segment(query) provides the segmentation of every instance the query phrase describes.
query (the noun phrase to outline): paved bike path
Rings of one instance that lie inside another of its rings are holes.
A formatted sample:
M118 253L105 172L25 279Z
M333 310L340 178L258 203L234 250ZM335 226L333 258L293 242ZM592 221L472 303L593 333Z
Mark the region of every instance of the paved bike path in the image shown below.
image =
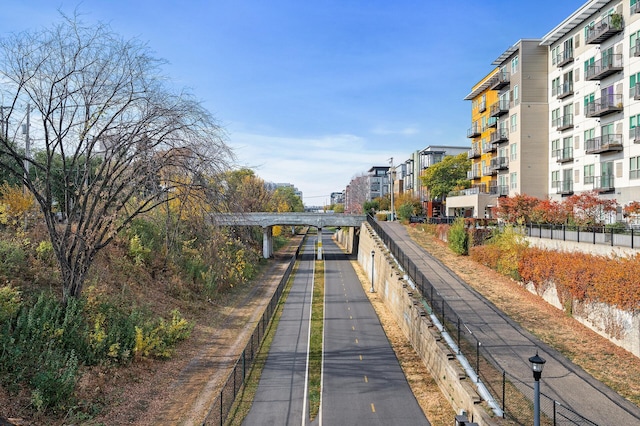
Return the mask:
M308 420L308 410L304 400L307 362L309 327L313 280L314 256L314 238L306 238L302 252L286 302L264 366L252 406L243 423L248 426L264 425L301 426L303 418Z
M529 359L538 349L539 355L547 360L541 379L541 392L569 407L582 416L599 425L621 425L640 424L640 409L600 382L596 380L578 366L522 328L411 239L404 226L396 222L379 222L385 231L426 277L438 292L482 343L483 349L488 351L502 369L526 383L533 381Z
M392 425L399 426L430 425L408 384L398 361L375 312L347 255L342 252L330 238L325 237L325 312L323 382L321 424L346 426L367 425Z

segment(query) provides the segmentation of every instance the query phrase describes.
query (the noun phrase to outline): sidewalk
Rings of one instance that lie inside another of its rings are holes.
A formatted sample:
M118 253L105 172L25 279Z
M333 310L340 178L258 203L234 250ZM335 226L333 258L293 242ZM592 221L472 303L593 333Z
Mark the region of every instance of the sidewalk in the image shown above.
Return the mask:
M398 223L378 222L399 247L413 262L457 314L482 343L483 349L488 351L503 370L526 383L532 382L532 374L528 359L538 350L540 355L547 360L541 382L542 392L595 423L600 425L617 424L638 424L640 420L640 409L592 377L552 348L542 342L514 322L411 239L403 225Z

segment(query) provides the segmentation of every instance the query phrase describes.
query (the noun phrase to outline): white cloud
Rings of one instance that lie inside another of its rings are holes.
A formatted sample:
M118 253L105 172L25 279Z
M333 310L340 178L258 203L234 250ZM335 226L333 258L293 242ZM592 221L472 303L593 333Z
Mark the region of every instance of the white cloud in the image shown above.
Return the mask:
M235 133L230 135L230 145L234 150L238 160L238 165L254 169L257 175L265 181L291 183L303 192L303 200L306 205L321 205L328 202L331 192L342 191L355 175L365 172L374 165L386 165L393 153L371 149L363 138L350 134L329 135L307 138L280 137L246 133Z

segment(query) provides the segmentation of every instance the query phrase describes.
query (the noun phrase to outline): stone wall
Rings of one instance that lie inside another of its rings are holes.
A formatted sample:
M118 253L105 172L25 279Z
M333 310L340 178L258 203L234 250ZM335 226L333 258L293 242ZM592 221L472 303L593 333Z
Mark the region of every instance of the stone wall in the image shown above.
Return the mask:
M383 300L404 333L429 370L432 376L457 413L465 411L468 418L480 425L492 425L497 424L485 408L475 386L467 376L452 352L445 343L422 306L420 298L402 277L395 263L383 243L365 222L360 229L358 261L370 280L373 272L374 289ZM339 232L336 237L339 243L347 238ZM374 257L370 256L373 249Z

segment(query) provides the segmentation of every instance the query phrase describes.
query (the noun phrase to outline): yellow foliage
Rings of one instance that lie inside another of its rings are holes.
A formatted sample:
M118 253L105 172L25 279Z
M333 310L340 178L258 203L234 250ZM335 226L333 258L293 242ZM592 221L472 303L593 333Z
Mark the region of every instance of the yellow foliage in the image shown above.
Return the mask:
M9 185L6 181L0 187L0 223L6 225L15 227L19 226L26 213L32 210L35 204L35 200L33 196L30 192L24 192L21 187L13 186Z

